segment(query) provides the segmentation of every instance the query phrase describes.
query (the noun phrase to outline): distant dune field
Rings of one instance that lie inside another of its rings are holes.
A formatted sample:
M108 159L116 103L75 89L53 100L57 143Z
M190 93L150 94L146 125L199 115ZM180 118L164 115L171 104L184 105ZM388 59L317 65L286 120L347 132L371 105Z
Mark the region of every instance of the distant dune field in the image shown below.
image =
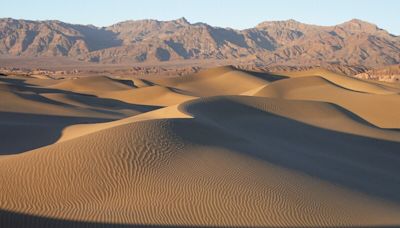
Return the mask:
M253 73L226 66L205 70L195 74L177 77L123 80L103 76L62 79L40 79L18 76L0 76L0 227L189 227L398 227L400 223L400 88L394 84L377 82L348 77L323 70L313 70L281 74Z

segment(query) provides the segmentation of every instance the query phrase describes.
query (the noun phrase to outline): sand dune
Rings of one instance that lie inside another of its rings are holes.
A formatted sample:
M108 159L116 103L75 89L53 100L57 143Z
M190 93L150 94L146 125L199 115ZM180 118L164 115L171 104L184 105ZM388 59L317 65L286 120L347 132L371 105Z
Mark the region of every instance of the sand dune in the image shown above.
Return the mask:
M370 123L383 128L400 128L400 123L398 118L400 115L400 109L393 107L398 107L400 104L400 94L389 94L385 95L362 92L356 92L332 83L318 76L310 76L308 77L294 78L275 82L265 87L254 94L255 96L276 97L288 99L305 100L310 100L330 102L338 105L355 113Z
M17 87L2 76L1 92L16 103L0 103L0 125L9 127L0 130L2 136L0 163L0 224L13 225L17 224L21 227L64 227L139 226L146 225L168 226L315 227L400 226L400 177L400 157L398 153L400 145L398 92L395 86L352 79L322 71L308 75L304 72L280 77L241 71L230 67L222 67L183 77L156 79L133 79L131 84L105 77L64 80L54 83L34 81L34 85L21 84ZM33 111L32 100L41 105L39 111ZM3 137L12 131L18 141ZM25 129L27 139L20 139L17 134Z
M85 92L92 93L108 91L114 91L130 89L134 86L133 81L123 80L117 80L104 76L98 76L94 77L82 77L82 78L66 80L59 83L51 86L53 88L61 89L70 91L81 92Z
M189 95L196 96L234 95L242 93L259 86L265 85L269 83L268 79L257 77L243 71L237 70L231 67L220 67L201 72L193 75L185 76L176 78L172 78L151 80L153 83L170 87L171 88L175 88L185 92Z
M315 76L319 76L324 78L324 79L328 80L337 85L347 89L362 92L377 94L394 94L399 93L399 89L394 89L390 86L378 82L372 81L367 81L356 78L346 76L335 73L322 69L314 69L306 71L292 72L287 73L286 76L293 77Z

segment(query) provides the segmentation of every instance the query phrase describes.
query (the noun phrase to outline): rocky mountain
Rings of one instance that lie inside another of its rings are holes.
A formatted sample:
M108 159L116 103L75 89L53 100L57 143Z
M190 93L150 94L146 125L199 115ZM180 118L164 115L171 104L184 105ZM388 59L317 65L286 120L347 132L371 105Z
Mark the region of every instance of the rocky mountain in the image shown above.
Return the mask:
M5 18L0 20L0 54L18 56L65 56L73 59L92 62L133 64L137 63L178 62L186 60L200 61L228 60L240 63L247 63L261 66L280 65L312 65L335 64L355 66L373 67L400 63L400 37L391 34L375 25L356 19L334 26L321 26L305 24L292 20L263 22L253 28L242 30L215 27L202 23L191 24L185 18L169 21L145 20L121 22L108 27L99 28L91 25L77 25L56 21L34 21Z

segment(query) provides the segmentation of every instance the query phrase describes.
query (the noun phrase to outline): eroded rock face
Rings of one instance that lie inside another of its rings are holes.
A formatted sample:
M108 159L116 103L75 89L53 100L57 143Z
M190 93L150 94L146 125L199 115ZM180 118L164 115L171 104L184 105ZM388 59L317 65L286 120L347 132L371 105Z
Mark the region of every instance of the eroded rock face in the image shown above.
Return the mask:
M372 24L356 19L334 26L321 26L304 24L293 20L263 22L253 28L242 30L215 27L202 23L191 24L185 18L169 21L145 20L121 22L108 27L99 28L91 25L74 25L56 21L39 21L17 20L6 18L0 20L0 53L10 55L33 56L66 56L74 59L107 63L126 63L192 60L229 60L268 65L274 64L289 65L299 64L308 65L317 65L325 63L372 67L395 64L400 63L400 37L392 35Z

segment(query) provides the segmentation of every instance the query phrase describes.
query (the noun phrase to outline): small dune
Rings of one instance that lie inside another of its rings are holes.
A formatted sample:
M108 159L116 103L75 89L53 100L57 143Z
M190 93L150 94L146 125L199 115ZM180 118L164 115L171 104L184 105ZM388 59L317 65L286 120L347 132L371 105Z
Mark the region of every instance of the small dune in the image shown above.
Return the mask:
M112 79L108 77L104 76L96 76L92 77L85 77L74 79L65 80L57 84L50 86L53 88L77 92L87 92L92 93L108 91L115 91L129 89L133 87L133 81Z

